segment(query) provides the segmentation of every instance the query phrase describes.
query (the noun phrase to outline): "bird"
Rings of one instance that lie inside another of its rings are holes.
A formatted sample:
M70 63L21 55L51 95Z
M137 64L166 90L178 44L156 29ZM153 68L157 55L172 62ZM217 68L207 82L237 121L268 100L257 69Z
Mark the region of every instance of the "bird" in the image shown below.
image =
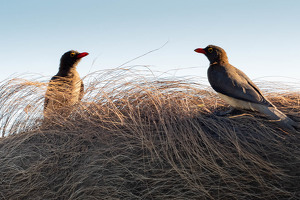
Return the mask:
M193 51L204 54L208 58L210 65L207 72L208 80L211 86L218 94L223 100L234 108L223 114L231 113L234 109L244 109L248 110L257 111L266 115L269 119L274 120L283 128L286 128L290 130L295 130L295 128L300 128L300 124L295 122L279 110L264 96L262 92L250 79L245 73L231 65L228 60L225 50L220 47L213 45L209 45L204 48L198 48Z
M89 54L86 52L80 53L74 50L70 50L62 55L60 62L58 73L50 79L45 95L44 108L44 117L49 118L52 114L59 113L64 116L68 115L70 108L75 104L82 99L84 92L84 85L82 80L77 72L76 67L82 58Z

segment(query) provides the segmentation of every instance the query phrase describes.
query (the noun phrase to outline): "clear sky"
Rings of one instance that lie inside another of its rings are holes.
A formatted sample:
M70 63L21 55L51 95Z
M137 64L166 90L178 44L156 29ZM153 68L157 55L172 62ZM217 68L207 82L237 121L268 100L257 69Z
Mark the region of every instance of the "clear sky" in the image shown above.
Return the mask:
M15 73L37 73L49 77L57 73L60 58L63 53L71 49L89 52L90 56L84 57L78 67L79 75L84 76L90 72L117 67L126 62L147 52L160 47L168 40L168 44L161 49L125 65L147 65L154 70L164 71L185 68L185 70L176 71L176 75L194 75L206 77L206 70L209 64L204 55L195 53L194 48L205 47L209 44L218 45L226 50L231 64L245 72L252 79L259 79L266 76L277 77L282 76L300 80L300 0L216 0L212 1L204 0L74 0L53 0L49 1L33 0L11 0L9 1L1 1L0 12L1 25L0 40L0 81Z

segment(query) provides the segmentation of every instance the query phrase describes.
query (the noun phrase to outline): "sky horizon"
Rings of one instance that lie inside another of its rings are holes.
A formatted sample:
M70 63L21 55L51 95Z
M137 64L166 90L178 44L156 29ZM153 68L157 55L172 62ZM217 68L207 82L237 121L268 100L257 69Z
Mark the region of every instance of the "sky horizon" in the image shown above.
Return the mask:
M13 1L2 3L0 12L2 31L0 39L1 67L0 81L18 74L40 74L46 77L51 77L57 73L60 59L63 53L72 49L82 52L89 52L88 56L82 59L77 68L81 78L94 71L115 68L154 49L162 48L126 64L125 66L146 65L151 69L163 72L173 70L176 76L196 75L205 78L209 62L205 56L194 52L194 49L212 44L222 47L227 53L231 64L244 72L253 80L271 77L276 80L285 76L284 80L300 82L300 51L297 44L300 44L300 11L300 2L295 0L279 1L239 1L235 0L210 2L199 0L181 1L177 0L155 1L116 1L112 3L104 0L88 0L84 2L76 0L71 1L67 0L61 1L41 2L37 0L30 0L26 1Z

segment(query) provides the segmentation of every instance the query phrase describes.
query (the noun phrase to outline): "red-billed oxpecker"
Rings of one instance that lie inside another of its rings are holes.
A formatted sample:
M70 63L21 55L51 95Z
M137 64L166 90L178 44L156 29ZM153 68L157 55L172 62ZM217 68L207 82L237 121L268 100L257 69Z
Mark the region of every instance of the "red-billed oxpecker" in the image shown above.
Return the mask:
M229 63L227 55L225 51L221 47L210 45L205 48L199 48L195 49L195 52L204 54L208 59L210 63L207 74L209 82L212 87L218 94L223 100L233 107L239 109L246 109L263 113L268 116L269 119L277 121L283 128L287 128L293 130L295 127L300 128L300 125L288 117L280 111L265 97L257 86L249 79L247 75L240 70L236 68ZM230 110L228 113L233 110Z
M71 50L62 55L60 62L59 70L57 74L51 78L45 95L44 110L44 117L48 117L52 114L57 113L67 115L69 108L75 104L82 99L84 91L84 85L76 69L76 67L82 58L89 54L85 52L81 53Z

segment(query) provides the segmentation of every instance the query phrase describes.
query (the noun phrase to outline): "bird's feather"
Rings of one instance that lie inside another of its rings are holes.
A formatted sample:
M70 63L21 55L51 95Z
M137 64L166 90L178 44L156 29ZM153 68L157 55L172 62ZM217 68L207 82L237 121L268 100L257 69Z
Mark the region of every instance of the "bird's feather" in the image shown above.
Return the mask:
M83 98L84 94L84 84L82 80L81 81L80 92L79 97L79 101Z
M214 64L209 67L208 72L208 78L210 83L214 90L222 94L238 99L267 106L273 107L273 104L267 100L257 86L241 71L234 67L229 64L225 64L226 66L221 65L217 64Z
M275 121L283 127L291 130L295 130L295 128L300 128L300 125L287 116L279 110L277 108L273 107L269 107L262 105L256 104L254 105L253 105L257 111L263 113L268 116L268 118Z

